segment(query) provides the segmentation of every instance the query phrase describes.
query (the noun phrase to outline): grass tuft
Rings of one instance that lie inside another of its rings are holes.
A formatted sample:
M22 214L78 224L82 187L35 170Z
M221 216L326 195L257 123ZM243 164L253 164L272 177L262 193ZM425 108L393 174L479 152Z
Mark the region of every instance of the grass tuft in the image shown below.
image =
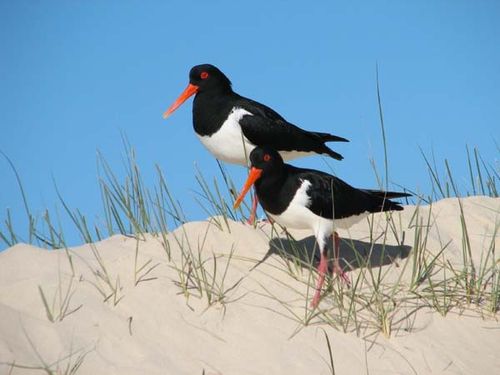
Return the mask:
M432 191L427 197L419 197L407 227L403 227L398 213L371 216L367 222L369 232L362 249L359 241L342 240L343 249L353 255L345 263L351 269L352 283L350 289L335 278L327 278L326 289L319 308L311 309L308 303L314 291L316 245L308 246L274 223L269 239L275 254L280 255L280 263L272 267L269 276L273 282L292 296L286 299L261 282L261 295L274 303L273 307L264 307L297 322L297 331L307 326L324 325L364 337L379 334L390 337L400 330L411 331L417 314L425 308L445 316L452 312L476 311L485 317L496 316L500 308L500 266L495 239L498 234L500 223L495 223L492 237L479 258L474 254L478 251L472 248L469 219L461 197L478 194L498 197L498 167L485 162L477 148L466 147L468 180L459 185L448 160L444 159L443 172L438 167L432 151L430 157L420 150L429 174ZM97 158L98 172L104 219L100 225L89 221L80 210L71 208L53 182L63 210L84 242L88 244L96 263L87 265L92 270L93 280L85 280L94 286L105 302L117 305L124 296L120 276L111 273L95 243L110 235L121 234L136 239L133 269L134 285L156 280L159 263L140 255L140 243L148 237L157 240L164 250L168 264L176 273L175 283L189 306L191 297L203 301L208 308L217 304L226 308L228 303L242 297L233 294L243 280L230 278L230 270L235 258L235 247L219 253L205 247L210 225L222 231L231 232L231 221L242 221L245 211L232 211L231 206L237 189L224 166L218 162L220 177L207 179L198 169L195 176L199 187L194 196L207 215L212 216L206 234L197 241L190 239L184 225L189 221L182 208L169 189L165 175L157 164L155 186L149 189L142 176L133 149L125 138L125 176L120 178L99 152ZM29 225L27 237L20 236L13 227L11 211L7 210L0 234L0 240L9 247L23 240L48 248L64 250L73 276L67 284L60 282L53 296L41 284L38 289L48 319L54 323L79 310L70 304L75 274L73 254L69 251L58 208L54 211L45 210L40 219L32 215L20 177L11 161L3 154L13 170L19 187ZM460 221L460 263L450 256L449 251L454 242L445 240L436 248L430 248L429 240L437 230L433 203L439 198L457 198ZM378 182L387 188L389 181L386 133L379 85L377 76L377 95L384 148L385 177ZM275 271L285 272L294 282L277 277ZM410 249L404 256L393 255L394 249Z

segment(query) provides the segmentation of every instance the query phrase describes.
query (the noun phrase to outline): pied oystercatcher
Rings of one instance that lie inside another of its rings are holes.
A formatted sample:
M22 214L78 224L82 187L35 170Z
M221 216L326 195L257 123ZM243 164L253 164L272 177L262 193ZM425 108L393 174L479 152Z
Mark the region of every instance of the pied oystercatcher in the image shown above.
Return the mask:
M195 95L193 106L193 126L196 134L202 143L217 159L230 163L248 166L248 155L257 146L268 146L278 151L285 160L290 160L295 158L312 154L320 154L327 155L340 161L342 156L325 145L326 142L347 142L347 139L326 133L306 131L288 122L280 115L272 109L262 104L239 95L232 90L230 80L215 66L208 64L194 66L190 71L188 86L162 117L166 118L185 102L190 96ZM254 199L252 217L254 216L257 203Z
M326 173L317 170L298 168L285 163L279 153L270 148L257 147L250 153L251 170L248 178L241 192L234 205L237 208L250 188L254 183L256 193L263 208L272 220L285 227L300 229L309 229L313 231L321 253L320 263L318 267L319 276L311 306L316 307L319 302L321 289L323 284L327 267L327 241L333 233L335 247L333 271L345 281L349 283L347 276L339 265L339 250L340 240L336 228L346 229L371 213L404 209L401 205L388 199L412 196L410 194L399 192L388 192L377 190L357 189L338 178Z

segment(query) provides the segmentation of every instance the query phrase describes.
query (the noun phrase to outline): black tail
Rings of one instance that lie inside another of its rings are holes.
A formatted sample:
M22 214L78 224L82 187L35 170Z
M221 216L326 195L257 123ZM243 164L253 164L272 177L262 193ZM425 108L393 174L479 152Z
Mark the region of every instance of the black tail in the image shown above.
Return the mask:
M408 197L412 196L412 194L401 192L396 192L376 190L370 190L366 189L365 191L371 195L376 197L380 200L379 203L378 211L390 211L394 210L397 211L404 210L400 203L389 200L391 199Z
M337 160L343 160L343 156L340 154L332 150L323 143L328 142L350 142L347 139L327 133L315 132L309 132L320 140L321 144L317 152L321 154L326 154L333 158Z
M378 211L399 211L403 210L403 206L399 203L392 201L388 199L383 199L381 202L381 204Z
M337 160L343 160L343 156L327 147L324 144L320 151L320 153L324 154L328 154L331 157Z
M327 133L315 132L311 132L321 139L322 142L349 142L349 140L345 138L334 135Z
M366 189L364 190L370 193L370 194L375 195L383 199L391 199L408 197L412 196L412 194L403 192L396 192L388 191L374 190Z

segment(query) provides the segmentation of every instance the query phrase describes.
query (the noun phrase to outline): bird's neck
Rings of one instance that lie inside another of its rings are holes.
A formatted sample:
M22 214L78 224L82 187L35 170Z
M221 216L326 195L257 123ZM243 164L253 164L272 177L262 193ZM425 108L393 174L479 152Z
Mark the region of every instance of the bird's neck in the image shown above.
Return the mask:
M261 204L264 210L272 214L276 214L283 211L287 204L281 199L282 195L281 193L284 189L287 178L287 172L285 168L268 175L263 175L255 184L255 188Z
M227 117L232 107L232 102L235 95L230 88L229 90L221 90L196 93L193 104L193 126L196 133L201 136L210 136L218 130Z

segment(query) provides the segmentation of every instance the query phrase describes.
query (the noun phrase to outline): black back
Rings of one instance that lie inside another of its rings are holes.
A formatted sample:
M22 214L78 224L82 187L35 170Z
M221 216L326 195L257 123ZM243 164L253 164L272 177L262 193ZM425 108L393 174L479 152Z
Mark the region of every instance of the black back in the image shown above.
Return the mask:
M310 184L307 194L310 198L308 208L315 214L328 219L340 219L367 212L377 212L403 209L401 205L390 200L390 198L398 198L411 196L411 194L396 192L387 192L376 190L357 189L338 178L329 174L317 170L298 168L284 163L280 155L271 148L255 148L250 155L252 166L263 170L260 179L256 181L255 186L259 200L263 208L272 214L278 215L285 211L297 190L306 179Z

